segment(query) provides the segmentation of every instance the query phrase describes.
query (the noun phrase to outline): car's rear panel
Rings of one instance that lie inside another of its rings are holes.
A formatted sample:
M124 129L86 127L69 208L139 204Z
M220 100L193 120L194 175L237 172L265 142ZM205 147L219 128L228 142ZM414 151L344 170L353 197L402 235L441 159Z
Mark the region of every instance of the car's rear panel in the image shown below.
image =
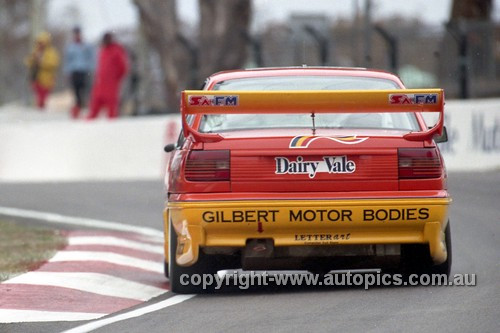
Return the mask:
M180 237L177 252L177 264L189 266L196 261L200 248L209 253L224 253L223 248L250 251L255 241L262 243L258 246L283 248L311 246L354 246L351 253L363 253L379 247L380 254L396 253L398 248L391 245L429 243L432 258L438 263L446 260L446 251L443 247L442 235L447 220L449 199L445 186L446 177L440 155L432 140L415 140L419 134L406 138L403 131L369 130L319 130L312 135L311 129L277 130L239 131L224 133L217 136L195 133L176 154L178 163L169 182L170 198L165 214L165 223L171 223Z
M339 147L319 148L311 148L306 150L292 149L275 149L231 150L231 191L238 192L260 191L265 192L302 192L355 191L372 190L375 185L381 190L398 190L398 171L397 148L368 148L348 149L344 146ZM281 139L287 143L291 139Z

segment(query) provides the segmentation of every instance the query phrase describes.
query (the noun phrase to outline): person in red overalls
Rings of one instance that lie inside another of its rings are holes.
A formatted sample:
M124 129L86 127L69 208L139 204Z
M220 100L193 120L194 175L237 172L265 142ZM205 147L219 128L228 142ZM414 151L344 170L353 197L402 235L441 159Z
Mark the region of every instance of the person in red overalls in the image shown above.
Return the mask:
M98 57L97 66L91 96L90 111L86 119L95 119L98 115L102 107L107 107L108 113L108 118L114 118L118 117L119 96L121 83L128 70L128 63L126 53L123 47L113 40L113 35L109 32L104 35Z

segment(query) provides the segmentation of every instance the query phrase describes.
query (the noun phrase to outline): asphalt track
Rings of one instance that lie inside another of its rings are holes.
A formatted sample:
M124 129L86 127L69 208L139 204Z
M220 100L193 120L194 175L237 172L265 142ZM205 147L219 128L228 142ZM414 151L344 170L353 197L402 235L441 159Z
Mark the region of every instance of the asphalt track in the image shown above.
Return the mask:
M249 290L232 290L209 295L200 295L179 304L136 318L115 323L96 330L96 332L182 332L201 331L209 332L232 331L331 331L418 332L425 331L448 332L498 332L498 318L500 314L500 172L482 173L452 173L449 178L449 185L454 201L451 210L453 245L453 264L452 273L477 273L477 287L379 287L366 290L359 287L308 287L294 288L288 287L256 288ZM0 184L0 206L22 208L119 222L162 229L161 212L163 201L161 182L30 184ZM58 332L81 325L86 322L54 322L46 323L0 324L0 332ZM173 296L170 292L148 302L154 303Z

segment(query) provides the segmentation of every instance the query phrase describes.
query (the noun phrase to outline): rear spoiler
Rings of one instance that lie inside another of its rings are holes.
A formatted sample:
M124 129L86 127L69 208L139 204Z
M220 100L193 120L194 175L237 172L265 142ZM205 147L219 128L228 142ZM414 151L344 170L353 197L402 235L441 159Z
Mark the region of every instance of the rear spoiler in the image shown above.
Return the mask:
M187 115L214 114L254 114L331 113L370 113L403 112L439 112L439 118L436 124L428 130L416 132L410 132L404 135L404 139L411 141L421 141L430 140L437 134L441 135L444 121L444 91L440 89L401 89L397 90L356 90L334 91L211 91L199 90L183 91L181 98L181 111L184 136L191 135L196 142L215 142L220 141L224 138L218 133L201 133L190 126L187 120Z

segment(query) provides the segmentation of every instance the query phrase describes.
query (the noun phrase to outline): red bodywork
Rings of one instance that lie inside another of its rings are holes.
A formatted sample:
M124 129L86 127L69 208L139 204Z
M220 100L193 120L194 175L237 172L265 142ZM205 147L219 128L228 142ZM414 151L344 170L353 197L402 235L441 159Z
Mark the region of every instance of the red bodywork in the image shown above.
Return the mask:
M239 198L315 198L315 192L321 192L320 197L332 197L353 198L366 197L366 191L370 191L370 197L393 197L405 196L405 191L411 191L411 197L443 196L446 185L444 167L439 177L428 179L400 179L398 175L397 150L401 148L437 148L433 140L419 141L410 141L402 138L408 131L386 130L382 135L380 130L358 129L354 131L357 136L383 139L383 148L378 140L367 140L355 145L346 145L326 140L318 140L312 143L309 150L290 151L288 147L291 137L312 135L310 129L303 129L268 129L242 130L224 133L224 140L217 142L198 142L190 136L185 140L182 147L171 160L170 175L166 184L171 200L201 200L205 199L234 200L236 191ZM278 155L291 156L317 156L319 151L321 155L333 154L337 155L352 154L356 164L360 166L362 171L355 174L339 175L334 181L327 175L317 175L314 183L300 175L289 175L286 180L280 180L269 170L273 170L274 157ZM273 68L242 71L228 71L215 74L207 79L205 90L211 90L216 83L233 79L272 76L332 76L366 77L392 80L402 89L406 88L397 76L383 71L345 68ZM187 153L192 150L229 150L231 154L231 181L211 182L190 182L185 179L183 164ZM316 136L353 135L353 129L317 129ZM190 124L194 129L199 127L202 115L196 115ZM421 114L415 113L421 130L426 130L426 125Z

